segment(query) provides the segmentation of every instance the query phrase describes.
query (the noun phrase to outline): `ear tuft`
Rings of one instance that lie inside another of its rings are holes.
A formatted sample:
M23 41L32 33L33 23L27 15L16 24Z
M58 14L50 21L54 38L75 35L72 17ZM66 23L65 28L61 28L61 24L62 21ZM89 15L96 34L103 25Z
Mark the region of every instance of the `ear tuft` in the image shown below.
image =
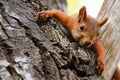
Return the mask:
M87 15L86 11L86 7L84 6L83 5L79 12L78 19L79 17L79 22L85 20L86 20Z
M108 16L105 17L100 21L98 23L100 27L106 23L108 19Z

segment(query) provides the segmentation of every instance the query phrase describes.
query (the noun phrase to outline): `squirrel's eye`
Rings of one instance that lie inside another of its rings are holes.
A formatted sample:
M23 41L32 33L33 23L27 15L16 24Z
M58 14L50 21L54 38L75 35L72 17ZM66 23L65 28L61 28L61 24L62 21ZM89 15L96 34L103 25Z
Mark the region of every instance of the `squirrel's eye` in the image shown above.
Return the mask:
M80 27L81 32L82 31L84 30L84 26L82 24Z
M101 35L99 34L98 32L97 36Z

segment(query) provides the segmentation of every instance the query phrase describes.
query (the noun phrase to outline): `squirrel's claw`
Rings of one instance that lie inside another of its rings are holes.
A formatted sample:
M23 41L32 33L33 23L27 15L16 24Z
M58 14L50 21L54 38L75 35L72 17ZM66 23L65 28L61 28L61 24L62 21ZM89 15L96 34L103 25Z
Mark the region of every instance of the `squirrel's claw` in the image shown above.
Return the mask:
M97 67L98 71L98 75L99 73L101 75L104 70L104 62L102 61L98 61Z

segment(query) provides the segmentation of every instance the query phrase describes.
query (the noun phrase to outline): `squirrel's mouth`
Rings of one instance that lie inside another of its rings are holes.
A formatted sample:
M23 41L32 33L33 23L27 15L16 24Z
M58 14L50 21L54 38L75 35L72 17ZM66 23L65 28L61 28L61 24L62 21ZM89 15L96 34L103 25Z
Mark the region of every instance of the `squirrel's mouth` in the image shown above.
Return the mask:
M86 45L80 46L84 48L89 48L93 45L91 44L87 45Z
M84 45L79 44L80 46L80 47L85 48L89 48L93 45L91 44L82 44Z
M79 45L84 48L89 48L96 42L85 42L83 45L80 41L79 44Z
M86 39L81 40L83 39L79 40L79 45L84 48L89 48L93 45L94 45L97 39L98 38L93 38L95 39L83 41Z

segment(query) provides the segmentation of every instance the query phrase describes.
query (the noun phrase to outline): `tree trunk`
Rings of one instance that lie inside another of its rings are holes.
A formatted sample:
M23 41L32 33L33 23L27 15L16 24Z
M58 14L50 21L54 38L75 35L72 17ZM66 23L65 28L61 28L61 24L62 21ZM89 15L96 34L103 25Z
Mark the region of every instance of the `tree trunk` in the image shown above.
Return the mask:
M0 1L0 53L1 55L0 60L0 78L3 80L16 80L20 79L25 80L76 80L86 78L89 80L93 78L96 79L98 75L96 74L95 67L96 66L95 61L95 56L93 52L89 49L85 51L79 47L80 46L76 44L76 42L71 39L64 34L59 28L60 24L53 18L50 18L46 21L41 22L37 24L35 18L36 12L39 10L44 10L48 8L42 4L39 0L34 1L30 0L4 0ZM91 54L88 53L91 51Z
M116 66L118 62L120 59L120 13L119 15L120 11L120 0L105 0L99 14L98 19L100 19L107 15L108 15L109 18L107 24L105 24L103 28L101 30L101 38L105 47L106 51L106 56L105 58L106 66L105 70L103 74L105 76L105 80L109 80L111 79L114 72L116 68Z
M69 36L68 36L61 31L60 26L61 26L56 19L52 18L52 17L45 21L37 23L35 19L36 12L39 11L43 10L56 8L65 11L65 6L64 8L62 7L61 9L60 5L63 6L63 4L62 3L58 5L59 1L62 1L60 0L53 0L58 2L53 5L56 7L52 7L53 3L48 0L0 0L0 79L3 80L85 80L83 79L92 80L101 80L102 77L101 77L97 75L96 64L96 54L93 53L91 49L84 49L80 48L78 44ZM47 4L43 1L49 1L46 3L51 5L44 6ZM116 45L115 47L115 51L117 49ZM102 39L103 40L104 36Z

